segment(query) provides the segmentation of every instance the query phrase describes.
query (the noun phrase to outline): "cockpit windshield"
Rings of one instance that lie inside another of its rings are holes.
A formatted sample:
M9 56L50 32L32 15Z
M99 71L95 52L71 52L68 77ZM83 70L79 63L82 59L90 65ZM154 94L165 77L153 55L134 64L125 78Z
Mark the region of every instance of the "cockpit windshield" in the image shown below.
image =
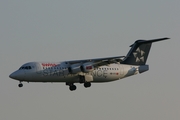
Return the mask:
M24 69L28 70L33 68L30 66L23 66L19 68L19 70Z

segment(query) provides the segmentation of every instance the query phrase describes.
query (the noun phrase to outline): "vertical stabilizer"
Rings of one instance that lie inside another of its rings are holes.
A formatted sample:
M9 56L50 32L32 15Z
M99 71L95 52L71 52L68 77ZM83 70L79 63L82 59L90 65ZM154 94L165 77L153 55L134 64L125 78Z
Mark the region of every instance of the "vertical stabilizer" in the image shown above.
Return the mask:
M131 48L124 60L120 63L122 64L137 65L145 65L150 51L152 43L155 42L156 42L169 39L170 38L159 38L161 39L145 40L139 40L135 41L135 43L130 46Z

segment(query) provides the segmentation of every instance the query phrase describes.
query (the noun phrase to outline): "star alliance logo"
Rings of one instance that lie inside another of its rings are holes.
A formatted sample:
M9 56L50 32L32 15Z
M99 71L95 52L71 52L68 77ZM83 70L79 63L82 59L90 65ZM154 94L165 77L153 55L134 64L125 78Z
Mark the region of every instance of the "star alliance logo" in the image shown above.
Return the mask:
M144 56L145 52L139 48L136 48L138 49L134 52L133 53L134 57L136 58L136 62L144 62Z

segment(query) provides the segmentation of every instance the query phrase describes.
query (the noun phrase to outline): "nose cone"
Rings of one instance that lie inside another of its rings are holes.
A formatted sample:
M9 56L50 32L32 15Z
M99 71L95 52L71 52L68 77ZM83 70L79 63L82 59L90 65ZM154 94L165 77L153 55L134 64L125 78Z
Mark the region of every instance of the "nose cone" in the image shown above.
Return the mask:
M13 79L17 78L16 77L16 74L14 72L10 74L9 77Z
M19 70L17 71L16 71L9 75L10 78L18 80L23 80L24 78L24 71L20 70Z

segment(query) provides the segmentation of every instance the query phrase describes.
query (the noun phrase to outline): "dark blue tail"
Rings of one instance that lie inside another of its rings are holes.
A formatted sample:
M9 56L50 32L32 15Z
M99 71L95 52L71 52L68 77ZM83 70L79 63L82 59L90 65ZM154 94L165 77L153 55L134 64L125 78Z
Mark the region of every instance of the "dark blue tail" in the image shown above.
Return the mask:
M122 64L138 65L145 65L150 51L152 43L155 42L156 42L169 39L170 38L159 38L161 39L145 40L139 40L135 41L135 43L130 46L131 48L124 60L120 63Z

